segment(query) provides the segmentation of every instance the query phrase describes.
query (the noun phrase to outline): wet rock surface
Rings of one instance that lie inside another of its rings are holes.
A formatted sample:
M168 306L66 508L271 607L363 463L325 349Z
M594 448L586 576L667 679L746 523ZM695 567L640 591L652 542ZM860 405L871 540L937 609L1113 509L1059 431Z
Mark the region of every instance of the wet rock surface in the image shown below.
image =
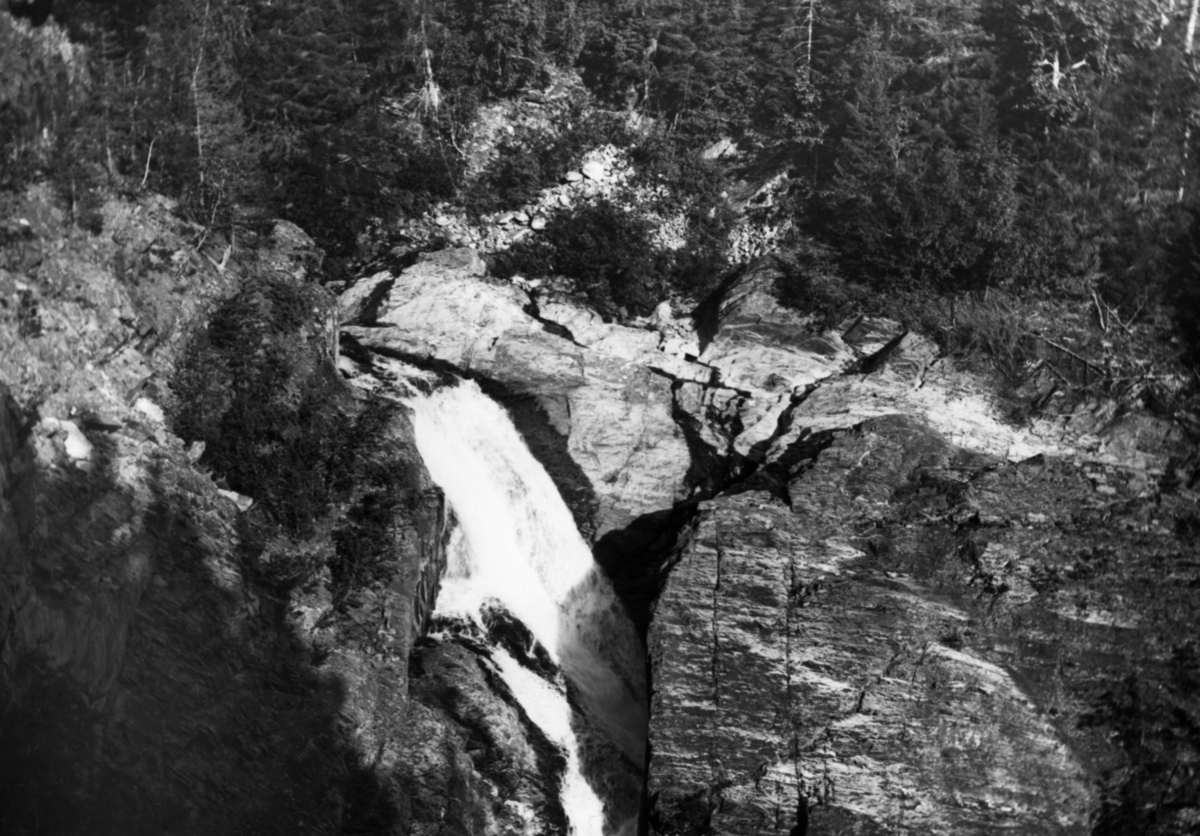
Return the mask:
M472 639L423 642L411 658L413 703L405 737L406 746L396 764L411 783L411 834L463 834L518 832L566 833L567 823L559 796L559 780L565 764L563 755L538 729L533 719L523 712L489 660L481 635Z

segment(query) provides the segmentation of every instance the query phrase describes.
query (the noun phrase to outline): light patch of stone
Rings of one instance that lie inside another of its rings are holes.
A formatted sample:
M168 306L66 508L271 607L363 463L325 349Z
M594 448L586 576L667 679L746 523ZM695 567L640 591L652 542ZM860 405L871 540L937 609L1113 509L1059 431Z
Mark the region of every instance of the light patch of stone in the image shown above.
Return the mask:
M153 422L160 424L165 423L165 417L161 408L151 400L145 397L138 397L134 404L134 409L143 416Z

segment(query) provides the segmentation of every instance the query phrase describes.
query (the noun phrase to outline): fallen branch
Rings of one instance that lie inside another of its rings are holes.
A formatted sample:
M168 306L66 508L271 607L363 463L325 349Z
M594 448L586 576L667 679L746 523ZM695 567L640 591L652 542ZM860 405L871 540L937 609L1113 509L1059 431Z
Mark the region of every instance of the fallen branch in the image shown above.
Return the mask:
M1098 322L1103 332L1108 333L1108 325L1105 319L1104 311L1107 306L1104 306L1097 293L1093 290L1091 293L1096 309Z
M232 244L229 244L225 249L220 263L207 254L203 254L206 259L217 269L219 274L223 276L227 268L229 258L232 251Z
M1046 368L1047 368L1056 376L1061 380L1069 387L1073 387L1075 385L1051 363L1043 358L1043 362Z
M1132 335L1132 331L1130 329L1136 319L1145 307L1149 299L1149 296L1145 296L1138 307L1128 320L1128 324L1120 323L1125 330Z
M157 133L150 144L143 176L138 190L144 190L146 186L150 169L154 145L159 135Z
M1038 336L1047 344L1067 354L1083 363L1089 368L1093 368L1099 371L1105 371L1104 367L1097 364L1078 354L1070 349L1055 342L1044 336L1040 335Z

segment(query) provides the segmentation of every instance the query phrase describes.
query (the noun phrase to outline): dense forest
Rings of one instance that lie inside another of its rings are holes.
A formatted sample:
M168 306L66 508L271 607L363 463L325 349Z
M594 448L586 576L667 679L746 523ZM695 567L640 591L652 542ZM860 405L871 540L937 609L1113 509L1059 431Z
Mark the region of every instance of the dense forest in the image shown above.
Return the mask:
M70 34L72 50L32 54L10 18L0 19L0 114L4 159L0 188L14 190L39 177L52 180L83 226L103 190L153 189L176 196L196 220L230 235L249 233L265 218L284 216L308 230L327 251L330 278L344 277L387 245L387 230L442 200L480 211L517 201L558 178L587 147L606 139L633 149L640 177L665 185L688 214L689 246L669 259L651 251L638 218L589 205L578 218L559 218L543 241L507 256L507 268L584 269L598 305L643 310L669 289L696 298L730 268L717 256L732 221L726 198L735 183L763 171L786 171L791 236L781 246L793 280L785 292L797 303L838 315L907 298L912 319L943 317L941 299L1004 298L1009 310L1043 298L1089 306L1104 330L1129 336L1140 322L1148 335L1132 351L1174 362L1200 351L1200 219L1194 127L1200 109L1195 0L347 0L319 4L296 0L57 0L52 15ZM585 84L572 106L580 117L554 138L511 143L483 176L470 183L461 143L482 104L544 88L556 68L574 68ZM704 160L699 151L721 137L737 143L734 161ZM632 131L628 113L648 116Z

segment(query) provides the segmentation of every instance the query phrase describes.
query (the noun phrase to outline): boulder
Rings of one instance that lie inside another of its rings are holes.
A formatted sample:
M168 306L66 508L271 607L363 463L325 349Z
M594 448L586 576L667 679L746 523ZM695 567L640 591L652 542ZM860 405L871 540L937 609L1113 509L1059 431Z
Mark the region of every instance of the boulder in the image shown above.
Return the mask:
M607 171L606 167L603 163L596 160L591 160L584 164L582 168L582 175L589 180L596 181L601 181L607 178Z
M701 153L702 158L708 160L713 160L736 154L737 150L737 144L729 137L722 137L704 149Z

